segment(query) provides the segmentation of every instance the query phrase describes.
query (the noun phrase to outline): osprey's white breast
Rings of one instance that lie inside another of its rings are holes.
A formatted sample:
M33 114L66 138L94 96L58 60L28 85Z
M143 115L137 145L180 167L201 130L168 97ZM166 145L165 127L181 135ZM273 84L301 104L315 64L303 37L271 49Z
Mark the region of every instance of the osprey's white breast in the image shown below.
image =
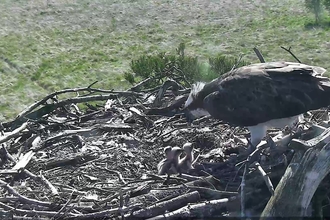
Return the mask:
M251 142L255 147L266 135L267 129L274 128L282 129L286 126L290 126L288 127L293 128L297 123L302 121L303 119L303 115L301 114L299 115L286 118L274 119L261 123L258 124L253 126L249 126L248 129L250 132L251 138Z

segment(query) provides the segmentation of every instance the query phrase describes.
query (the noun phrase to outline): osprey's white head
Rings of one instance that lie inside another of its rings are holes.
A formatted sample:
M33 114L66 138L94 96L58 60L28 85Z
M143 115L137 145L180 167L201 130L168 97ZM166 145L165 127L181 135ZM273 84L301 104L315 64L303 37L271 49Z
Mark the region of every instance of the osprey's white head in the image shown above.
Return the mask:
M193 83L192 88L187 100L186 100L184 108L188 108L189 110L189 107L195 100L199 92L204 88L205 84L204 82L198 82L194 84ZM204 116L209 115L209 114L205 109L201 108L197 108L190 111L190 113L195 117L193 118L198 118Z
M190 94L189 94L188 98L185 103L185 108L192 103L194 99L197 95L199 91L200 91L204 88L205 84L206 83L200 82L196 82L198 83L193 84L191 90Z

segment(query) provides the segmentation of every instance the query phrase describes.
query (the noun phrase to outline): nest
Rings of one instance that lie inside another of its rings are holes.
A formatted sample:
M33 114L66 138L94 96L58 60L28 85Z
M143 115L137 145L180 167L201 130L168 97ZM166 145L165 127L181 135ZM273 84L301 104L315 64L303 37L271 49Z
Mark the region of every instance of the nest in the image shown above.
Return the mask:
M203 118L195 121L192 125L188 125L183 115L178 114L178 110L187 97L189 90L173 80L168 80L162 86L146 91L137 90L137 86L125 92L119 92L95 89L89 87L66 90L53 93L28 108L13 121L2 124L0 171L0 215L2 219L144 219L213 218L245 216L260 216L272 196L298 148L299 141L311 139L327 131L329 117L327 110L318 110L308 114L300 132L283 134L281 131L273 130L269 132L269 137L274 137L261 144L255 154L247 154L245 148L248 132L245 128L234 127L209 118ZM181 146L190 141L194 147L197 159L194 165L195 169L181 175L171 175L168 182L166 176L157 175L157 165L164 157L163 149L167 146ZM329 182L327 176L317 188L324 195L319 206L323 208L323 214L330 216L326 211ZM88 105L87 111L82 112L75 104L103 100L104 106ZM61 100L55 99L56 95L80 92L79 97L73 97ZM273 149L274 142L278 146Z

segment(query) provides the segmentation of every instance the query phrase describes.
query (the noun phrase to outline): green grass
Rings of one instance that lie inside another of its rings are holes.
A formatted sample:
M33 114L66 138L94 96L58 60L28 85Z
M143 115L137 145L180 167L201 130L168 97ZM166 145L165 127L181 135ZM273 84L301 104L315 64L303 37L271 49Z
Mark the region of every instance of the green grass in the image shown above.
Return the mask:
M129 64L131 60L143 54L155 54L162 51L174 53L180 42L186 43L186 54L198 56L202 63L202 71L206 72L208 57L221 53L228 54L238 57L240 53L244 54L244 59L250 62L258 62L252 48L256 46L261 50L267 61L284 60L294 60L289 54L280 48L280 46L290 47L303 63L322 66L326 68L330 67L327 54L330 47L329 38L329 18L320 26L313 26L313 16L303 8L303 1L297 0L257 1L235 0L221 6L219 1L209 1L210 5L197 0L194 4L189 1L149 1L145 0L137 1L123 0L119 1L95 0L60 0L47 5L46 0L16 1L5 0L0 2L0 80L0 121L8 120L32 103L52 91L68 88L86 86L97 80L96 87L107 89L127 89L129 85L124 79L123 73L129 70Z

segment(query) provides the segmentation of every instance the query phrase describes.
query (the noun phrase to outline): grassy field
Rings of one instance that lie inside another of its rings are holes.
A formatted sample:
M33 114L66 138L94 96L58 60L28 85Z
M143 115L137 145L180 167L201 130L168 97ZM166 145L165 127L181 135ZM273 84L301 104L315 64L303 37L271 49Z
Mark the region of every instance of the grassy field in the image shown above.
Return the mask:
M255 45L261 50L267 61L286 60L295 60L279 46L292 47L294 52L304 63L318 65L329 68L328 53L330 46L328 27L314 27L308 24L313 22L313 16L304 9L303 0L221 0L111 0L59 0L55 1L37 0L1 0L0 5L0 75L1 79L0 96L0 122L12 118L27 106L51 92L60 89L86 86L95 81L99 81L96 87L107 89L126 89L128 85L123 78L123 73L129 70L129 62L143 53L151 54L163 51L174 52L180 42L186 42L186 53L199 56L202 61L221 52L237 56L241 53L245 54L244 59L253 62L258 62L252 49Z

